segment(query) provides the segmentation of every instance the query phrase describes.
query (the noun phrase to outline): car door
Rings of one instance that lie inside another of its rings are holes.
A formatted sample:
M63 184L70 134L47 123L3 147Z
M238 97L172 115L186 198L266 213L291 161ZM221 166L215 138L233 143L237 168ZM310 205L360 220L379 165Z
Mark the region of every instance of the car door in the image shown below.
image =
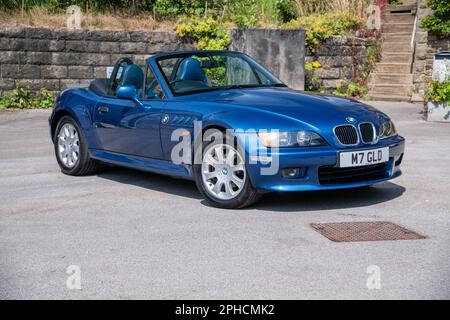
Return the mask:
M120 99L113 96L104 96L100 98L96 105L94 113L94 129L101 144L103 150L123 154L158 159L162 159L162 151L160 139L160 124L162 111L166 102L160 96L154 95L147 96L147 90L138 89L142 92L140 102L124 99Z
M161 159L162 155L159 130L160 120L164 102L160 101L142 101L143 105L138 105L133 101L111 97L103 97L98 102L95 111L94 124L95 129L103 150L124 154L152 158Z

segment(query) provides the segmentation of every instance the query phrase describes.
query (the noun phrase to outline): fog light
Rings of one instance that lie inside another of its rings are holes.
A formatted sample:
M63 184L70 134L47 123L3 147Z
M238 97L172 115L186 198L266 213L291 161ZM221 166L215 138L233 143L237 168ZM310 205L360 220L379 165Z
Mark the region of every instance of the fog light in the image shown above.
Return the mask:
M287 169L282 169L281 173L284 178L295 178L299 177L301 172L300 168L285 168Z

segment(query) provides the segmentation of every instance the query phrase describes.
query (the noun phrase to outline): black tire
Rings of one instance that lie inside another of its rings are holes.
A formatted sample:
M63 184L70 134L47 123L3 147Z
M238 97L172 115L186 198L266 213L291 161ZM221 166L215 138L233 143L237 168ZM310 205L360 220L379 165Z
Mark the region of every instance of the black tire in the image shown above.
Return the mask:
M246 179L243 187L240 193L234 198L229 200L225 200L217 198L213 196L207 191L202 178L202 164L194 164L194 172L195 180L197 187L202 195L212 206L225 209L238 209L250 206L251 205L258 201L262 194L256 190L252 185L248 173L247 167L245 164L246 175ZM233 141L233 138L227 137L224 142L213 140L215 141L208 141L203 143L203 152L207 150L210 146L218 144L227 143L226 141ZM237 151L242 155L243 151L238 148L237 147ZM203 153L202 158L203 160L204 153Z
M90 158L87 146L86 140L82 131L76 122L72 117L68 116L63 116L59 121L55 131L53 139L55 156L60 167L62 172L67 175L78 176L93 174L97 170L99 165L97 161ZM67 166L63 163L58 155L58 136L61 129L65 124L70 124L75 127L77 131L79 139L79 153L78 158L75 163L72 167Z

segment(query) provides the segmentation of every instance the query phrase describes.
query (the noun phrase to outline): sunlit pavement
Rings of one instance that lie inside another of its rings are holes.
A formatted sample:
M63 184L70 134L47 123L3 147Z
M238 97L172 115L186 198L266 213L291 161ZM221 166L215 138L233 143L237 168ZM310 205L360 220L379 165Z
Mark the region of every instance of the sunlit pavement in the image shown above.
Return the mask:
M248 209L235 211L210 208L203 200L192 182L118 168L109 168L94 176L70 177L60 173L55 160L47 126L48 111L0 111L0 298L50 299L109 298L135 299L140 298L211 299L263 299L360 298L379 299L450 298L450 124L425 122L419 113L421 104L370 102L392 116L400 133L407 138L406 152L402 167L404 174L399 178L375 187L352 190L268 195L258 204ZM314 222L345 222L350 221L391 221L428 236L425 240L336 243L320 235L308 225ZM372 274L370 265L380 269L380 289L368 289L367 283ZM67 271L80 270L80 291Z

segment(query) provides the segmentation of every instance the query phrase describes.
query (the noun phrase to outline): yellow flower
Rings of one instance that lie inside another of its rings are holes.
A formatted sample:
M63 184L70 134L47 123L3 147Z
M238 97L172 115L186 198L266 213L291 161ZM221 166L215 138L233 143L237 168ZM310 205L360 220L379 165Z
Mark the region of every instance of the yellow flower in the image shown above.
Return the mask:
M315 68L319 68L321 66L319 62L317 61L313 61L312 65L314 69Z

